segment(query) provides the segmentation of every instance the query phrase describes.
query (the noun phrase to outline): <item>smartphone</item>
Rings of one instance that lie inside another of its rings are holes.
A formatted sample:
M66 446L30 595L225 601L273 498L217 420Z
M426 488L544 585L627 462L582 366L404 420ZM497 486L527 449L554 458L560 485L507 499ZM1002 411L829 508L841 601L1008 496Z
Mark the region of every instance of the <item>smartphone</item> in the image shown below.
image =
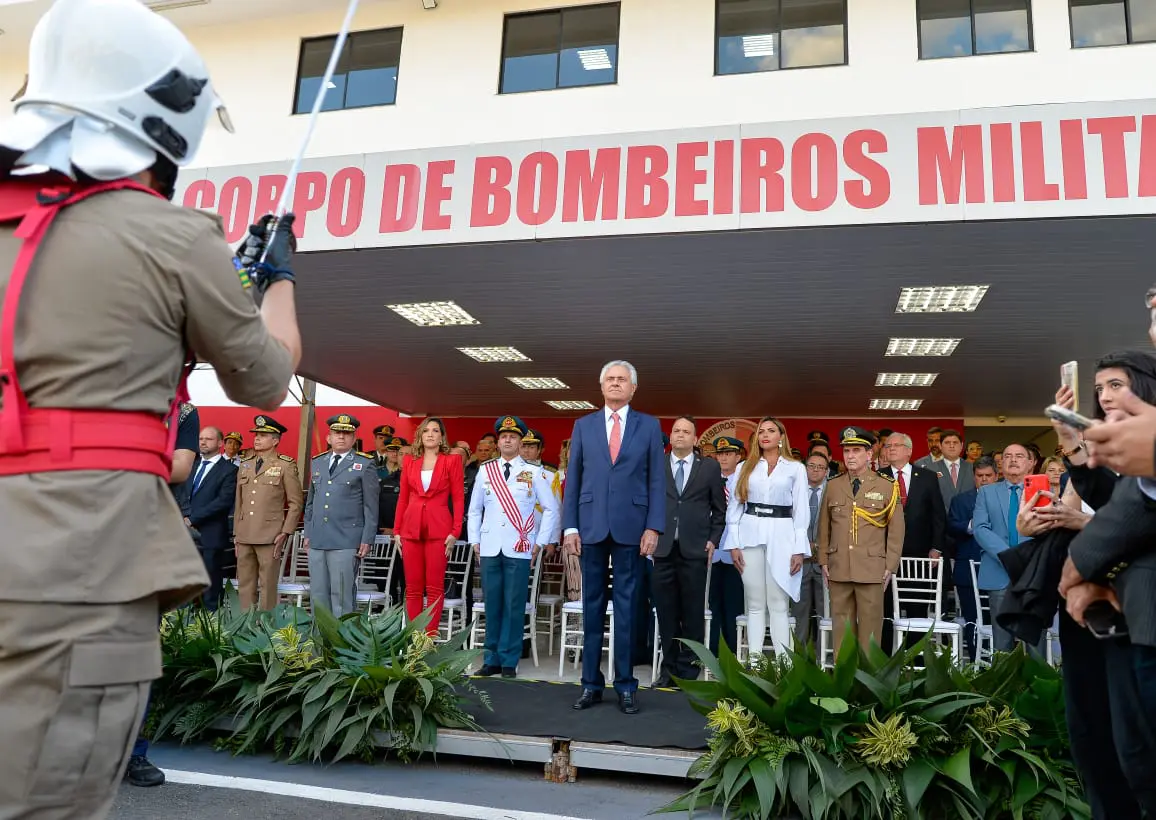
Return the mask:
M1078 389L1078 361L1071 361L1061 365L1061 385L1070 388L1073 393L1073 408L1078 411L1080 407Z
M1056 420L1073 428L1081 431L1086 430L1093 426L1093 421L1072 410L1067 409L1055 404L1045 408L1045 414L1048 418Z
M1084 616L1086 625L1094 637L1103 640L1125 637L1129 634L1125 617L1105 600L1097 600L1088 606L1085 610Z
M1051 498L1042 494L1050 491L1050 484L1048 476L1043 474L1028 475L1024 481L1023 500L1030 498L1034 494L1039 494L1034 505L1037 508L1047 506L1054 502Z

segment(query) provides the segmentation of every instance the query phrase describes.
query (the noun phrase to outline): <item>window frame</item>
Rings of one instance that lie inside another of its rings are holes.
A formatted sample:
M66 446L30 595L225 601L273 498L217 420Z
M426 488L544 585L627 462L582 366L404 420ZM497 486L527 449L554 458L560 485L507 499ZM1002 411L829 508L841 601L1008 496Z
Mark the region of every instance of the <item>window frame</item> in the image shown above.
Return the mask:
M610 0L606 2L582 3L573 5L508 13L504 14L499 56L500 60L497 93L500 96L609 86L618 85L621 50L621 0ZM572 9L610 8L614 7L617 12L615 24L616 30L614 46L616 50L613 68L613 78L608 82L579 85L560 85L562 47L565 27L565 13ZM558 56L553 87L548 88L528 89L513 91L503 91L508 30L511 20L549 13L559 13L559 24L557 48L554 53Z
M1130 0L1123 0L1125 28L1125 43L1120 43L1096 45L1097 44L1078 46L1075 42L1075 31L1072 10L1072 0L1067 0L1070 42L1070 48L1080 50L1106 48L1115 48L1138 45L1156 44L1156 39L1136 41L1133 37Z
M301 100L302 68L305 56L305 50L309 44L332 39L336 45L337 34L301 37L298 52L298 60L293 99L291 105L291 116L309 115L310 111L298 112L298 106ZM397 75L396 86L400 87L401 72L400 70L402 51L404 44L404 26L387 26L350 32L343 47L352 50L354 38L358 35L395 31L399 33ZM397 102L397 89L396 87L393 102L374 103L365 105L346 106L344 97L340 108L327 110L323 107L320 113L335 113L339 111L355 111L379 107L394 106ZM345 88L348 92L348 81Z
M926 57L923 55L922 18L920 11L923 0L916 0L917 56L919 61L952 60L970 57L986 57L1015 54L1035 53L1034 32L1034 15L1033 0L1026 0L1028 47L1025 49L1013 52L989 52L981 53L976 50L976 25L975 0L968 0L971 44L971 53L963 55L946 55Z
M776 56L778 67L773 70L719 73L719 30L721 15L721 7L724 0L715 0L714 31L714 53L713 57L714 65L714 77L744 76L754 74L771 74L783 71L811 70L818 69L846 67L850 65L849 58L849 15L848 8L850 0L841 0L843 13L842 17L843 37L843 59L842 63L800 66L782 66L782 0L777 0L779 6L778 10L779 26L775 33L778 37L779 48Z

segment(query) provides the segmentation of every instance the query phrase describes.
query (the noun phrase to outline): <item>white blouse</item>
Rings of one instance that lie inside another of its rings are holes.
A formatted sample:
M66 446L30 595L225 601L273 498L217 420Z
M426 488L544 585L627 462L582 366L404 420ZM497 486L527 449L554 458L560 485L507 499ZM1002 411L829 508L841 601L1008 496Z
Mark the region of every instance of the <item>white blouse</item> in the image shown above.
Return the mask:
M421 477L422 483L424 491L428 491L431 483L434 470L421 470Z

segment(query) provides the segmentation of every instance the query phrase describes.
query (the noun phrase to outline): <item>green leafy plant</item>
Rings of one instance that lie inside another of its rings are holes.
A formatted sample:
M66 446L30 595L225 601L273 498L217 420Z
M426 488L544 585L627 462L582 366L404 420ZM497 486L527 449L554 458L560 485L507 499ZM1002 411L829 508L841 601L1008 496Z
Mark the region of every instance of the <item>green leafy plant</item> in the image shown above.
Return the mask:
M699 644L688 643L714 679L679 682L696 709L706 716L711 733L709 749L691 768L701 782L663 811L688 811L721 804L731 816L746 818L802 817L806 820L860 820L871 816L915 820L994 820L998 818L1091 818L1069 758L1061 678L1056 670L1021 650L997 656L987 669L954 666L947 650L933 647L926 637L917 644L888 658L876 645L863 651L854 640L844 642L832 671L821 669L810 651L792 652L788 659L758 660L752 669L744 668L724 642L717 658ZM911 663L922 654L925 666L919 670Z
M382 744L407 760L436 745L438 727L479 730L462 706L461 689L473 692L487 708L487 697L472 687L465 672L478 653L464 649L467 632L438 647L426 633L428 613L407 624L400 608L370 617L358 612L338 619L318 604L313 615L298 607L280 605L271 611L229 615L225 609L214 614L198 608L168 613L161 626L165 675L154 687L150 733L157 738L174 737L189 743L223 727L232 729L225 745L237 753L270 749L292 761L343 758L352 754L369 760Z

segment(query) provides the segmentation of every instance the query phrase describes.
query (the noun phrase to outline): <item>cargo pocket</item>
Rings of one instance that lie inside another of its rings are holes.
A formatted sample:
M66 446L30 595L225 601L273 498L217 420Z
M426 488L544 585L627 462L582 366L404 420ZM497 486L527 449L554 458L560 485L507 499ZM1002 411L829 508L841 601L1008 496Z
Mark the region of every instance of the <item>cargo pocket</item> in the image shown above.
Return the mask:
M71 650L65 687L58 699L55 713L50 720L29 790L32 800L50 799L55 803L70 799L80 800L106 794L113 789L122 773L122 766L138 733L151 682L161 674L160 646L157 640L133 643L88 643L75 645Z

